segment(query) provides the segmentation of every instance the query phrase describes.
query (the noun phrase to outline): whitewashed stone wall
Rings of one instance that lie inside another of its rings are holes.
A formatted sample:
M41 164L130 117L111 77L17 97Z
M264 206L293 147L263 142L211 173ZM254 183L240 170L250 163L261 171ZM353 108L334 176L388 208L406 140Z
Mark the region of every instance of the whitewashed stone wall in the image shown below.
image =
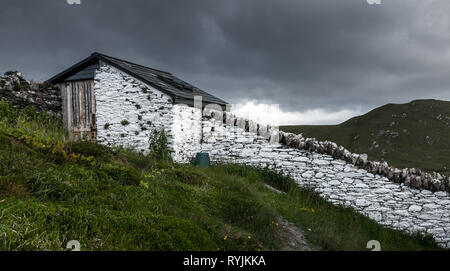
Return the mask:
M97 141L102 144L121 146L134 149L145 153L149 153L149 138L154 129L165 131L168 141L169 148L173 153L174 160L178 162L186 162L200 146L201 134L201 110L180 104L174 105L171 97L109 65L102 64L96 72L94 88L96 97Z
M174 117L172 126L173 138L173 151L174 149L173 157L174 161L184 163L189 162L191 158L195 157L196 153L201 150L202 127L202 112L199 108L190 107L186 105L176 104L173 108L173 117Z
M222 121L205 118L203 122L203 138L202 151L210 153L211 160L217 162L231 162L272 168L289 175L296 181L299 186L312 188L333 204L351 207L381 224L396 229L412 232L426 232L432 234L443 247L450 247L450 197L447 191L434 192L412 188L402 183L395 183L382 176L370 173L342 160L335 159L329 155L291 148L278 144L270 144L267 135L261 136L244 130L246 125L251 125L242 120L236 121L241 127L223 125Z

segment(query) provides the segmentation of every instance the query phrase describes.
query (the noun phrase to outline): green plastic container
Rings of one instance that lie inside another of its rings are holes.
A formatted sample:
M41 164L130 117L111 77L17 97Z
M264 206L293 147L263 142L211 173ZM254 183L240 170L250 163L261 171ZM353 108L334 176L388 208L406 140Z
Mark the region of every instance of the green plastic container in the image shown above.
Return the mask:
M204 168L206 168L210 167L210 158L208 153L197 153L196 156L195 160L194 165L197 166Z

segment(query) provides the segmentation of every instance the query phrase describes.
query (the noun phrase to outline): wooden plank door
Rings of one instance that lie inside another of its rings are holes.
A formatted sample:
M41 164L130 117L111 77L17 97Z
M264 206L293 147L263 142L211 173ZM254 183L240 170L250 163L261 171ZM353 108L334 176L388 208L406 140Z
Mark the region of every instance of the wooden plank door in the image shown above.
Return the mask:
M85 80L81 81L73 81L65 83L62 90L64 92L63 99L64 106L63 109L63 119L72 139L87 139L95 142L97 133L95 115L96 109L95 105L94 84L94 80Z

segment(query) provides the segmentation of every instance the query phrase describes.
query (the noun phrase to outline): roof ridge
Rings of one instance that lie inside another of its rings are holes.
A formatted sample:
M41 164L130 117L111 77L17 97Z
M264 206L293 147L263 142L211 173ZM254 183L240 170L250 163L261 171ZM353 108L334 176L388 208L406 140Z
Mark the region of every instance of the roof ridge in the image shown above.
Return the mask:
M139 66L144 68L153 70L159 72L164 73L169 75L173 75L171 73L157 69L156 69L146 66L132 62L122 59L115 57L109 56L101 53L95 52L90 55L93 56L105 57L120 61L134 65Z

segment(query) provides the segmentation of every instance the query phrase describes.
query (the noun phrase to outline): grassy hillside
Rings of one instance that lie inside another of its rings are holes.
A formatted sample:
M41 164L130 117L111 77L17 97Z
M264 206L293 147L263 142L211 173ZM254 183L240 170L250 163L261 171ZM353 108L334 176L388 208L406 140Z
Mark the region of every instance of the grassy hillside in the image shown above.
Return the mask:
M367 240L380 240L383 250L429 250L438 249L432 238L407 235L402 232L384 228L349 209L332 206L310 191L298 189L291 179L267 170L235 165L222 165L207 169L175 164L165 158L165 146L153 144L154 154L147 156L123 149L112 149L87 142L70 142L59 122L44 114L38 115L30 110L18 114L8 103L0 102L0 250L65 250L68 240L79 240L82 250L264 250L289 249L293 232L303 232L309 247L315 249L340 250L365 250ZM287 226L283 221L289 221L293 225ZM285 192L274 191L273 187Z
M435 171L450 175L450 102L435 100L418 100L405 104L389 104L375 109L364 115L353 118L339 125L332 125L314 126L310 125L300 126L290 126L280 127L284 131L302 134L307 137L314 137L319 140L329 140L337 143L356 153L367 153L372 160L386 160L389 164L400 168L413 167L420 168L426 171Z

